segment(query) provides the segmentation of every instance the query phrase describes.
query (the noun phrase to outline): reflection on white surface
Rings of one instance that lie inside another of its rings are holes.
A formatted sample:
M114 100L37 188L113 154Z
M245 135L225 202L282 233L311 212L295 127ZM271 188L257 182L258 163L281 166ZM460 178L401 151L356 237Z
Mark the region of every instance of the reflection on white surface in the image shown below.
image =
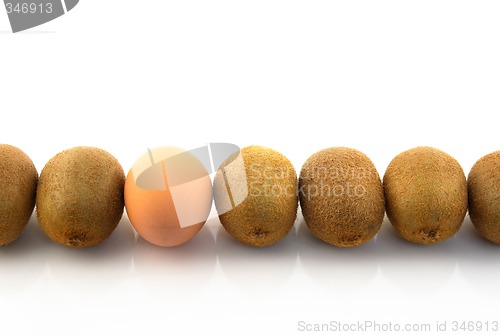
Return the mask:
M244 315L254 315L258 320L241 333L255 333L262 330L262 322L276 328L275 334L294 325L294 318L320 321L357 319L404 320L411 305L419 306L416 321L450 318L465 319L470 313L455 314L449 307L461 304L471 305L479 297L492 303L500 296L500 248L480 237L467 219L457 236L439 244L427 246L415 245L399 237L386 219L376 238L357 248L337 248L321 241L312 236L299 214L295 227L285 239L270 247L254 248L236 241L223 229L217 217L211 218L199 233L188 243L175 248L163 248L152 245L137 236L125 216L109 239L100 245L84 249L71 249L53 242L43 234L34 219L17 242L0 250L0 296L6 301L5 310L12 304L16 309L30 307L48 325L52 326L53 314L77 324L81 309L89 311L96 323L107 324L110 307L116 310L112 314L115 321L140 331L134 320L137 314L164 330L219 328L227 331L248 321ZM481 313L491 318L495 310L484 307ZM80 330L88 333L92 325ZM192 323L193 318L204 322Z
M321 288L329 291L346 293L361 290L377 276L379 260L376 253L377 246L375 239L355 248L339 248L322 241L314 236L310 231L303 220L298 227L298 247L302 268Z
M133 230L127 217L124 216L115 230L107 240L100 244L89 248L74 249L52 242L46 246L47 252L47 260L50 274L54 281L58 285L70 291L70 293L77 293L85 295L99 294L116 286L130 274L130 270L133 247L135 238Z
M246 245L234 239L226 231L220 225L216 236L218 260L223 272L231 283L246 293L261 295L272 293L284 286L291 277L297 261L297 242L295 229L293 227L290 232L284 239L273 245L260 248Z
M457 243L460 245L458 254L459 272L472 286L484 294L494 298L500 297L500 247L482 237L475 229L470 221L469 216L464 223L460 233L457 237Z
M381 279L409 294L430 294L443 288L453 278L458 263L458 274L479 290L500 296L500 247L488 241L479 235L467 217L461 229L456 236L436 245L419 245L408 242L400 237L386 218L376 238L356 248L340 248L329 245L314 237L300 217L287 237L273 246L261 248L250 247L235 240L222 227L217 217L210 219L202 230L187 244L172 248L163 248L152 245L136 235L125 215L114 233L102 244L90 248L74 249L59 245L46 237L33 217L17 241L0 249L0 294L10 294L25 290L41 278L49 276L64 288L85 293L91 290L105 290L136 273L146 289L170 294L173 287L204 287L214 273L223 274L233 284L246 292L275 290L294 277L294 273L302 271L319 286L334 293L338 290L345 291L362 289L370 284L380 273ZM216 270L217 259L221 270Z
M375 251L375 255L380 261L380 266L382 274L388 282L408 294L422 296L434 294L445 286L451 279L456 266L459 243L455 237L450 238L440 243L431 245L421 245L412 243L407 241L398 235L391 225L389 221L385 219L381 230L377 235L377 247Z
M13 295L30 288L45 271L48 247L52 242L46 238L44 234L39 227L34 214L21 236L17 240L6 246L0 247L0 295Z
M208 223L206 224L193 239L182 245L170 248L159 247L152 244L139 237L134 248L134 261L135 269L144 287L152 294L162 296L168 298L181 298L190 297L206 287L212 276L216 263L216 254L215 241Z
M458 263L458 274L478 289L500 295L500 246L493 244L479 235L467 217L462 227L456 236L436 245L419 245L408 242L400 237L386 219L375 239L355 248L338 248L325 243L314 237L300 217L288 236L274 245L262 248L250 247L235 240L221 226L217 217L210 219L202 230L189 242L179 247L165 248L154 246L136 235L125 215L117 228L109 238L101 244L90 248L74 249L59 245L46 237L33 217L18 240L7 246L0 248L0 295L24 290L43 276L49 276L62 286L72 290L85 292L89 289L105 290L136 273L148 289L169 291L168 286L198 286L208 282L214 273L224 274L231 283L244 290L271 290L294 278L294 273L302 271L318 285L335 293L337 285L342 285L342 290L357 290L372 283L379 273L382 279L410 294L430 294L446 285L454 275ZM220 270L215 270L218 259Z

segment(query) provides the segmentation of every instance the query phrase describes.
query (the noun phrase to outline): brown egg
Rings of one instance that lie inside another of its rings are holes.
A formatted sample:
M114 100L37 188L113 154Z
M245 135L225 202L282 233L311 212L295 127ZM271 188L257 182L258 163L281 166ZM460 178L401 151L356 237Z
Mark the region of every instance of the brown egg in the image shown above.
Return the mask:
M127 213L131 223L142 238L155 245L169 247L180 245L190 240L203 226L210 212L212 201L212 186L209 174L200 160L188 151L174 147L162 147L150 150L136 161L128 174L125 185L125 204Z

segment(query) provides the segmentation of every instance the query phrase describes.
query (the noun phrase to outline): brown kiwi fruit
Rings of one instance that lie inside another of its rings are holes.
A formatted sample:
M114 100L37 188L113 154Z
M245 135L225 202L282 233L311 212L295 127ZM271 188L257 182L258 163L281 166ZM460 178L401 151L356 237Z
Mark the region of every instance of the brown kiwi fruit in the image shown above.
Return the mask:
M6 245L12 242L18 238L24 229L30 218L35 205L36 193L38 177L38 173L31 159L22 151L16 147L4 144L0 144L0 245Z
M37 197L37 217L42 230L54 241L67 246L76 248L92 246L98 244L110 236L122 217L124 206L124 187L125 177L123 169L117 160L109 153L101 149L93 147L77 147L63 151L53 157L45 166L40 175Z
M214 179L214 199L221 223L227 232L237 240L251 246L261 247L272 245L285 237L293 226L296 218L298 204L296 171L291 163L284 155L272 149L259 146L250 146L242 149L225 160L219 168Z
M500 244L500 151L496 151L483 157L476 162L472 168L468 176L469 216L474 226L483 237L496 244Z
M440 242L454 235L460 228L467 211L467 183L462 167L455 159L443 151L430 147L418 147L403 152L396 156L389 165L386 171L383 182L386 200L386 209L388 217L394 228L402 237L411 242L421 244L431 244Z
M316 237L330 244L340 247L352 247L360 245L373 238L380 229L384 216L384 195L380 177L372 161L364 154L354 149L342 147L332 147L318 152L309 157L302 167L299 180L299 188L300 204L306 225Z

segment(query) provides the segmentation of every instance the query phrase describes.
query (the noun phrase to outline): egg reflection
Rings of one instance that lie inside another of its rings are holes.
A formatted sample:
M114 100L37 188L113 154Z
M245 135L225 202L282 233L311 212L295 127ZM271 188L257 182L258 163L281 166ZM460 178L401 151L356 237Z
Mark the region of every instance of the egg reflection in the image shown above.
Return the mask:
M192 296L207 286L214 271L216 263L216 251L214 238L208 226L203 228L193 239L191 243L181 245L175 248L165 249L152 244L139 237L134 250L134 262L135 270L144 286L144 288L152 294L170 298L177 298L182 299L188 296Z

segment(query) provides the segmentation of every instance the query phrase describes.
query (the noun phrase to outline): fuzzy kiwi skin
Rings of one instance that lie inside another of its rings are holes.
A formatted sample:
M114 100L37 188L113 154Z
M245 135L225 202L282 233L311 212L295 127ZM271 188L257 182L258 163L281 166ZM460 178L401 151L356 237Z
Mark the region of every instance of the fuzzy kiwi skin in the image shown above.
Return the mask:
M384 197L381 179L372 161L364 154L354 149L342 147L332 147L318 152L309 157L302 167L299 180L299 189L300 203L305 222L308 227L315 236L325 242L338 247L354 247L362 244L374 237L379 230L383 221L385 211L384 206Z
M467 211L467 182L462 168L456 160L445 152L431 147L417 147L401 153L392 160L385 173L383 182L386 200L386 211L389 219L395 229L402 237L411 242L419 244L431 244L441 242L454 235L460 228Z
M24 229L29 220L34 210L38 177L38 173L31 159L22 151L16 147L4 144L0 144L0 246L9 244L18 238Z
M221 223L227 232L235 239L250 246L261 247L272 245L284 238L292 228L296 219L298 204L296 171L290 161L282 154L272 149L260 146L250 146L242 149L237 153L228 158L219 168L214 179L214 199ZM241 187L248 187L248 195L243 202L225 213L221 213L222 194L228 190L223 180L232 177L225 175L224 168L233 161L239 153L243 158L246 181L241 182L245 176L238 180L230 180L231 184Z
M100 243L110 236L122 217L124 206L124 187L125 177L123 169L117 160L109 153L101 149L93 147L77 147L63 151L53 157L45 166L40 175L37 196L37 217L42 230L54 241L67 246L76 248L93 246Z
M468 177L469 213L470 218L477 231L486 239L496 244L500 244L500 151L496 151L483 157L476 162L469 173Z

